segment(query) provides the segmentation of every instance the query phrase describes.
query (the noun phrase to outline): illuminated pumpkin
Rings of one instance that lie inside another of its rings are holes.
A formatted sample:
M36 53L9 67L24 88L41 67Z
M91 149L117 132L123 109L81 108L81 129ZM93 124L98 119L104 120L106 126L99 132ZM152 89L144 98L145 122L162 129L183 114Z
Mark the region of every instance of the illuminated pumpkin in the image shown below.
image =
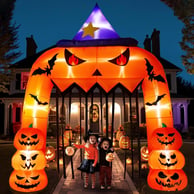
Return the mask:
M148 168L148 164L146 163L142 163L141 165L141 169L147 169Z
M46 162L44 153L42 151L36 150L18 150L14 155L12 158L12 167L16 170L24 170L28 171L33 170L38 170L42 169L46 166Z
M116 140L118 140L119 141L121 136L125 135L126 134L124 130L118 130L116 134Z
M74 156L73 155L75 151L75 149L71 146L67 146L69 147L66 147L65 151L66 155L70 156Z
M159 170L151 169L149 172L147 180L148 180L148 185L152 188L157 190L166 191L177 191L182 190L187 186L188 180L186 175L183 170Z
M180 151L176 150L153 150L150 154L149 160L149 164L151 168L156 169L181 169L183 168L185 163L185 159L183 155Z
M14 145L16 149L36 150L44 149L43 148L45 142L45 138L43 134L39 129L35 128L21 128L16 134L14 140Z
M14 170L10 176L9 180L9 184L11 188L17 191L22 192L33 192L41 190L47 186L48 182L48 180L46 174L44 170L23 171L21 170Z
M163 150L167 149L174 150L179 149L182 145L182 138L180 134L175 128L164 127L162 128L155 129L151 136L150 143L149 145L151 150L154 149Z
M114 154L110 152L111 153L107 153L106 155L106 159L108 162L112 162L114 159Z
M126 164L128 165L132 163L132 160L129 158L126 159Z
M121 136L119 142L119 147L122 149L129 149L130 145L130 141L129 137L125 135L126 136Z
M45 157L47 161L53 161L54 160L56 155L55 152L55 148L52 146L47 146L46 149L45 153Z
M146 146L142 146L140 151L141 153L141 160L144 161L148 161L149 153L148 147Z

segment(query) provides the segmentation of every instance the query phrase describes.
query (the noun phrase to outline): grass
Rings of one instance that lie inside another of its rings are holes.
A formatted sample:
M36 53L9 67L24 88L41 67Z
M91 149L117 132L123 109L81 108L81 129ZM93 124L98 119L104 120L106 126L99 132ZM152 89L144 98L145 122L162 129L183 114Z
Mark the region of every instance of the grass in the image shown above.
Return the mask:
M183 154L185 158L185 165L183 169L186 174L188 178L188 184L186 188L184 190L180 191L171 191L170 194L180 193L181 194L193 194L194 192L194 183L193 185L194 179L194 170L193 166L194 162L194 151L192 153L192 151L194 148L194 144L184 142L180 150ZM136 187L140 193L141 194L164 194L167 192L154 190L149 187L147 183L147 177L149 170L150 169L142 169L141 171L141 175L139 178L138 164L137 151L137 147L138 146L134 147L134 156L135 154L134 161L134 178L133 180ZM116 152L120 158L123 163L124 163L124 150L116 149ZM131 165L127 165L127 171L131 177L132 170ZM131 155L129 151L127 153L127 157L131 157Z

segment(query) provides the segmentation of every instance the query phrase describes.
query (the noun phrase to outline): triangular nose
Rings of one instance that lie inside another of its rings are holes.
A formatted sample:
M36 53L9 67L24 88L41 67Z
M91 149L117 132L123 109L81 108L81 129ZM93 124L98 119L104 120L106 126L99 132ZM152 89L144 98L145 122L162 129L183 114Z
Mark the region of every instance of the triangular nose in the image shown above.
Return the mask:
M96 69L94 73L93 72L92 76L102 76L102 75L98 69Z

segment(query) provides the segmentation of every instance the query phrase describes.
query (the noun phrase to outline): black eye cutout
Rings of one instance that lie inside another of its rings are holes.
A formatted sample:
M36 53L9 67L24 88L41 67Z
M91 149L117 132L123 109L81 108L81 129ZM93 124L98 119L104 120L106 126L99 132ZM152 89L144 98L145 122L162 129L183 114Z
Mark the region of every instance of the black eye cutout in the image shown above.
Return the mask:
M157 133L158 136L161 137L165 135L161 133Z
M21 154L22 155L20 155L22 160L26 160L26 156L25 156Z
M173 153L170 157L172 158L170 159L175 159L176 157L175 153L174 155Z
M72 66L76 66L86 61L86 60L81 59L76 56L66 49L65 50L65 58L68 65Z
M16 176L18 180L21 180L25 178L17 175Z
M160 178L166 178L167 177L163 172L159 172L158 175Z
M110 62L119 66L124 66L128 63L129 57L129 48L127 48L124 52L115 58L114 59L108 60Z
M164 159L165 158L167 157L163 154L161 152L160 154L160 158Z
M37 138L37 134L33 135L31 137L35 139Z
M23 134L21 134L21 138L26 138L27 136Z
M38 179L40 175L38 175L34 177L30 177L31 179L36 180Z
M179 179L179 175L176 173L175 172L173 176L171 176L171 179L175 180Z
M171 133L167 135L170 137L174 136L174 134L176 133Z
M32 156L32 160L35 160L38 155L39 154L34 154L36 155Z

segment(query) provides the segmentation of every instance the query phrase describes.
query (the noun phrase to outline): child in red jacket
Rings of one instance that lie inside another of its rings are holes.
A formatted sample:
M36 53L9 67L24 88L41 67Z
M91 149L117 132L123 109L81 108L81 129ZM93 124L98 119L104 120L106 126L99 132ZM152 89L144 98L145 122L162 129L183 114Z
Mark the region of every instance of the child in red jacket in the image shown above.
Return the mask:
M81 164L77 169L85 173L84 176L84 188L88 188L88 184L89 174L91 174L92 189L96 188L95 187L96 177L95 173L97 170L96 166L98 161L98 157L97 142L97 136L94 134L89 130L88 134L86 138L86 143L81 145L75 144L73 145L77 148L84 148L84 158Z

